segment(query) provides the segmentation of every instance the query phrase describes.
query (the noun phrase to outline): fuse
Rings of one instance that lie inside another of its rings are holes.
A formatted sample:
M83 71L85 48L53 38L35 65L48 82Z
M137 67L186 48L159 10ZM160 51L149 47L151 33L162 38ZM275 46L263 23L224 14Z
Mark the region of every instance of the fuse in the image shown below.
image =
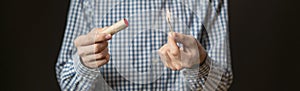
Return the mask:
M170 30L170 32L173 32L173 29L171 23L171 15L169 10L167 8L166 13L166 17Z

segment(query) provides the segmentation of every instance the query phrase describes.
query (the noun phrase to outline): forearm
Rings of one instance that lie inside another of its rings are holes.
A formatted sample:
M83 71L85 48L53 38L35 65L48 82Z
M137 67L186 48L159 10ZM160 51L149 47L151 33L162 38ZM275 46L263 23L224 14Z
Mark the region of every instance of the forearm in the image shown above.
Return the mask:
M233 76L231 68L231 60L229 42L229 36L227 8L227 0L212 0L210 3L211 12L209 16L206 16L206 17L208 21L204 22L204 28L202 32L201 38L198 39L201 44L203 44L207 52L207 57L205 61L205 64L199 66L199 71L198 76L193 76L195 77L190 79L190 85L193 90L197 89L198 90L199 89L203 91L227 91L230 86L232 82L233 78Z
M193 91L197 90L206 91L226 91L229 87L232 82L232 73L230 69L226 68L222 67L224 66L216 65L219 63L213 63L213 60L209 57L207 57L207 58L203 64L199 66L196 66L190 69L185 69L180 72L182 74L183 78L185 81L187 86Z
M72 58L65 60L60 57L57 63L56 68L57 74L57 78L61 87L62 90L66 90L79 91L85 90L92 91L94 87L95 81L99 81L96 78L100 75L101 75L99 71L96 69L89 69L83 66L80 62L77 55L73 55Z
M220 44L227 46L227 49L226 47L222 49L227 53L222 54L225 55L226 55L222 61L218 60L220 61L213 60L211 57L207 56L207 53L200 43L198 41L198 47L201 55L200 58L200 65L196 65L192 68L190 69L186 69L182 72L185 78L191 89L196 90L213 91L217 90L218 91L223 91L227 90L232 82L232 74L230 62L229 46L227 45L228 41L226 40Z

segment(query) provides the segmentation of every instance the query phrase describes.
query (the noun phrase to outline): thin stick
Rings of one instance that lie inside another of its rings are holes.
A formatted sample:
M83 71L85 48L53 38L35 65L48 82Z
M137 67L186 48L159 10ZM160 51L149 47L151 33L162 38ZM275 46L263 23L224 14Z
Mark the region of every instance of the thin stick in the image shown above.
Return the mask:
M169 10L167 8L166 13L166 19L167 19L170 30L170 32L174 32L172 27L171 24L170 20L171 16Z

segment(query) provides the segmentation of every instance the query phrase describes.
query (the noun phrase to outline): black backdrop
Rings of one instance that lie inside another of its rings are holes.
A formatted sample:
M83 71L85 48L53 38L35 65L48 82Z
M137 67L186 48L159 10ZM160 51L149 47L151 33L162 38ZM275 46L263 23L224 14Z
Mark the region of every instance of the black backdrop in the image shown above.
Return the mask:
M299 42L297 41L298 35L293 31L299 31L295 18L298 11L293 6L288 3L296 3L294 2L273 0L230 0L229 8L231 43L232 60L234 75L234 81L230 89L232 91L279 91L284 90L289 91L296 88L298 79L296 74L299 73L297 65L298 58L297 58ZM1 53L0 63L1 75L1 91L58 91L59 87L55 77L55 64L60 47L64 31L68 8L69 0L7 0L5 1L1 0Z

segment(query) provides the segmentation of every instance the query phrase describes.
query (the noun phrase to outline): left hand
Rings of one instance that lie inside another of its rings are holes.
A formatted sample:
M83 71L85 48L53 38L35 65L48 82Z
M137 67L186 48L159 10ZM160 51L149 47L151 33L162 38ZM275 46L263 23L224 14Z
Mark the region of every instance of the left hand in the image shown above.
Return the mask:
M184 68L190 68L194 65L199 64L203 62L206 56L206 52L204 48L201 45L193 36L189 35L185 35L180 33L179 33L172 32L168 33L168 42L160 48L158 52L161 59L165 66L173 70L180 70ZM179 48L177 44L176 44L177 42L183 44L183 47Z

